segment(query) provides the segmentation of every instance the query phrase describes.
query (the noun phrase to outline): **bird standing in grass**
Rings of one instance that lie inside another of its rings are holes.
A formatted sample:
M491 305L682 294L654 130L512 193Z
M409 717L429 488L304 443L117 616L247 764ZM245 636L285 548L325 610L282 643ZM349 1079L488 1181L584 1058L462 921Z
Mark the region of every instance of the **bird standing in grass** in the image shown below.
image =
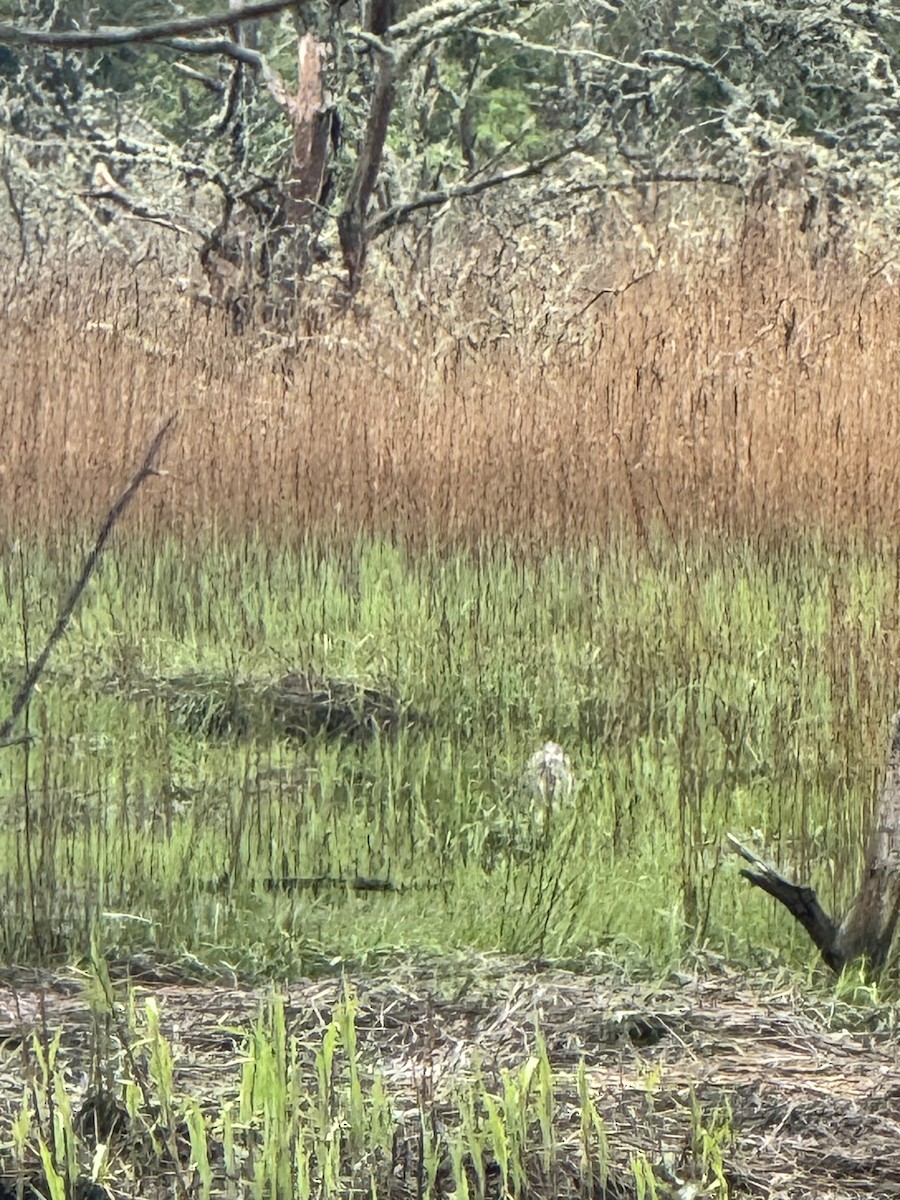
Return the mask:
M569 757L560 745L554 742L547 742L542 748L534 753L529 760L526 775L527 786L537 805L547 813L570 799L574 791L576 782Z

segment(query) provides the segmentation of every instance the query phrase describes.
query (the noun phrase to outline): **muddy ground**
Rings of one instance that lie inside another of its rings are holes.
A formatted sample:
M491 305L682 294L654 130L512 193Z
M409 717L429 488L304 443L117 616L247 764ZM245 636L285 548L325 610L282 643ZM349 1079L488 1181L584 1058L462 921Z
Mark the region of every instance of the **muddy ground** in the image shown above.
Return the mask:
M401 1122L404 1109L413 1119L424 1088L441 1119L452 1123L454 1087L479 1064L483 1078L500 1080L499 1068L520 1068L534 1048L536 1027L545 1037L556 1080L560 1137L572 1136L570 1162L577 1162L576 1066L584 1058L595 1102L607 1126L611 1164L609 1197L634 1195L630 1156L642 1151L656 1168L661 1197L718 1194L689 1184L684 1167L690 1152L692 1096L707 1115L730 1105L733 1140L725 1150L728 1193L734 1196L845 1198L900 1196L900 1057L893 1006L835 1004L825 983L818 989L819 1001L792 981L772 975L752 978L714 966L654 983L632 983L607 975L580 975L525 961L479 958L356 972L347 977L359 999L357 1026L363 1063L381 1071ZM154 995L175 1054L177 1087L196 1096L210 1112L237 1089L242 1030L250 1027L273 990L170 983L158 977L132 980L138 998ZM81 978L74 974L53 977L19 973L0 976L0 1148L10 1147L10 1122L21 1100L24 1057L31 1031L62 1032L62 1055L76 1110L87 1086L94 1029ZM345 981L335 978L283 987L290 1031L314 1047L344 994ZM413 1182L401 1180L396 1167L397 1194L416 1195ZM3 1156L3 1178L12 1183L11 1158ZM570 1178L562 1193L578 1194L578 1181Z

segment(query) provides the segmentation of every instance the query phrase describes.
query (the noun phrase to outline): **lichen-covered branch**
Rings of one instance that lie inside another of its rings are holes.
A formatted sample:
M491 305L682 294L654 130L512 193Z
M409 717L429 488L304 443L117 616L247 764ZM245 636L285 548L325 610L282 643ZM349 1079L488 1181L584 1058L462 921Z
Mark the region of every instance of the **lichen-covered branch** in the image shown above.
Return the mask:
M295 0L265 0L261 3L247 6L238 13L232 10L224 13L179 18L144 26L132 26L106 27L95 30L56 31L23 27L0 22L0 45L27 45L60 50L90 49L153 42L200 33L214 29L234 26L239 21L247 21L276 14L295 5Z

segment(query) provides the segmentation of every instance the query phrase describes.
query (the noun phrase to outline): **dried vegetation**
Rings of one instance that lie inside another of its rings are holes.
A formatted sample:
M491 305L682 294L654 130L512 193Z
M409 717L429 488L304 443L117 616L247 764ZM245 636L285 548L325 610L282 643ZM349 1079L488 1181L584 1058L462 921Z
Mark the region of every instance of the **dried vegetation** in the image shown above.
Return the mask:
M842 997L814 999L774 973L761 975L754 986L707 961L700 977L674 976L651 984L569 973L530 962L470 956L359 974L351 992L341 980L302 983L276 993L143 979L130 997L94 976L49 980L7 975L0 993L0 1035L5 1052L0 1138L30 1147L65 1135L70 1167L80 1164L82 1186L139 1196L348 1195L357 1190L397 1200L434 1196L590 1197L595 1200L758 1196L802 1200L813 1194L844 1198L900 1194L896 1089L887 1080L897 1071L896 1010L847 986ZM26 1152L18 1174L0 1176L10 1195L24 1179L26 1197L43 1188L41 1164ZM59 1081L73 1079L60 1105Z
M0 362L5 384L0 410L0 475L6 500L1 518L8 534L57 529L99 513L162 415L180 412L178 441L167 454L171 483L141 504L140 534L191 536L259 528L272 538L292 538L301 530L355 535L361 529L409 539L478 542L507 538L540 551L662 521L678 534L700 529L768 534L798 525L842 532L892 530L900 497L894 450L898 432L898 296L891 262L874 263L808 243L803 235L766 215L650 255L609 256L596 268L584 248L566 266L566 282L540 278L537 258L527 280L471 264L462 290L438 273L425 277L404 300L373 299L368 312L310 318L303 335L233 338L225 322L156 285L76 266L31 289L7 285Z

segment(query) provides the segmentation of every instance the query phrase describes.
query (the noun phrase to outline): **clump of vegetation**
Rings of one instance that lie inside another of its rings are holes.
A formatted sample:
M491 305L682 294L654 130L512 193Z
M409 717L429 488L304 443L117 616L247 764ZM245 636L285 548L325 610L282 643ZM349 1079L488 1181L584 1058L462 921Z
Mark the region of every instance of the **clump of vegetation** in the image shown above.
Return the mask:
M320 736L327 739L337 738L350 742L366 742L379 735L395 736L402 727L422 723L424 715L411 710L386 687L361 686L348 680L321 679L306 673L291 672L276 680L237 680L194 673L165 679L109 680L105 687L116 691L121 687L130 698L164 702L176 726L203 737L252 737L281 736L304 741Z

